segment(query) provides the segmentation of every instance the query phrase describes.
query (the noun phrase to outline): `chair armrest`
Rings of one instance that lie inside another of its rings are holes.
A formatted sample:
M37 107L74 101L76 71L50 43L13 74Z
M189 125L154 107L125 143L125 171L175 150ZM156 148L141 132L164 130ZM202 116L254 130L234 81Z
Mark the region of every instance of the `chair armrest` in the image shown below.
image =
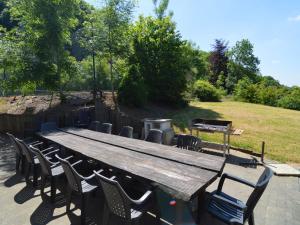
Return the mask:
M49 152L43 155L46 156L47 156L57 152L61 150L57 149L56 150Z
M68 160L74 157L75 156L71 155L65 158L62 159L67 160Z
M230 175L226 173L224 173L221 177L220 181L218 186L217 193L220 193L222 190L225 179L229 179L245 185L249 186L253 188L255 188L256 185L251 182L248 181L244 179L231 175Z
M219 195L215 194L214 194L210 197L217 202L223 203L239 208L241 210L245 211L247 208L247 206L243 204L240 204L236 202L230 200Z
M49 160L48 160L51 164L51 168L52 168L56 167L60 165L60 162L52 162Z
M148 190L139 200L134 200L130 198L131 202L136 205L140 205L144 203L146 201L152 196L152 191Z
M100 169L102 170L96 171L94 169L93 173L94 172L93 174L87 177L85 177L81 175L80 176L82 179L88 181L86 180L90 180L94 178L95 178L97 172L99 174L100 173L104 171L105 170Z
M26 144L29 145L34 145L39 144L43 144L43 142L39 141L33 141Z
M72 168L73 167L83 162L83 160L80 160L72 164Z
M28 145L32 145L33 147L37 147L36 146L44 144L43 142L33 142L32 144L28 144Z
M41 150L42 154L43 153L50 150L54 149L54 147L51 147Z

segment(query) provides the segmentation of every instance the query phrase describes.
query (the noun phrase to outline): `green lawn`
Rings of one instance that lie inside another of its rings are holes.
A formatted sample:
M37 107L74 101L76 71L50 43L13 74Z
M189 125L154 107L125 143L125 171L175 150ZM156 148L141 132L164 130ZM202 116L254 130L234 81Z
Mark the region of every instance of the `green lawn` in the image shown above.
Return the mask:
M300 111L296 111L248 103L229 101L223 101L225 102L214 103L192 102L188 108L174 112L170 115L173 120L175 131L179 133L182 132L188 132L188 122L190 118L196 118L219 119L232 120L235 128L243 129L244 133L240 136L232 136L231 143L234 146L253 150L260 152L262 140L266 142L266 151L267 157L283 162L287 162L300 163ZM202 139L205 140L217 142L222 142L222 135L214 134L200 133Z

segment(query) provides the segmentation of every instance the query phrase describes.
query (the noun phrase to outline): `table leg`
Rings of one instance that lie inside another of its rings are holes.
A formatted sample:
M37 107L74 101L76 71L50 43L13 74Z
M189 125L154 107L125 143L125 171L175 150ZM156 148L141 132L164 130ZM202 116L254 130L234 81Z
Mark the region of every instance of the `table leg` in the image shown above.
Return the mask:
M205 207L205 191L201 192L200 192L198 196L198 208L196 218L196 224L200 224L200 219L201 219L200 217L202 212L204 211Z

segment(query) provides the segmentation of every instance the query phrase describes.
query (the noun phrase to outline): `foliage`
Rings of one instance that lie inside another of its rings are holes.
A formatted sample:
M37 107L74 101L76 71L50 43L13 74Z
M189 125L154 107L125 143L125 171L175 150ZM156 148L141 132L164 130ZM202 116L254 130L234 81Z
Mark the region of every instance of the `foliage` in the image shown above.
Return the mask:
M20 21L20 26L18 30L24 41L23 44L27 50L32 52L31 58L26 54L23 55L27 58L21 60L28 61L29 67L23 68L22 75L24 76L19 77L23 82L35 80L48 89L54 90L58 88L62 89L65 84L68 80L66 78L72 76L74 66L70 64L75 61L66 50L65 46L71 43L70 34L71 30L76 26L77 20L75 16L78 8L78 0L10 0L12 14L15 19Z
M229 62L227 66L228 68L228 76L226 80L226 86L227 90L231 93L238 82L241 78L247 77L254 82L258 80L257 75L259 71L258 64L259 66L260 62L259 60L255 55L254 57L253 48L254 48L253 44L251 44L249 40L245 39L242 40L237 42L235 46L228 52Z
M255 84L254 85L248 77L246 77L240 80L239 80L234 91L234 96L236 100L242 101L254 103L257 103L257 92Z
M216 88L211 84L207 81L203 80L200 80L196 81L193 87L193 92L195 97L197 97L200 101L207 102L217 102L221 100L221 95L218 89Z
M176 29L175 23L171 21L171 17L167 17L160 19L156 19L152 17L142 17L142 15L132 28L131 32L133 40L133 54L135 63L139 65L141 73L145 81L149 94L149 100L156 102L166 103L171 105L178 106L184 104L183 93L186 88L186 79L185 74L189 67L184 57L184 43L181 39L180 35Z
M137 65L132 65L129 70L128 74L125 76L121 82L118 92L118 99L121 103L126 105L131 106L139 107L144 106L147 101L147 93L148 95L145 85L144 80L140 73L139 69Z
M186 62L185 62L188 66L188 70L186 71L186 75L187 81L192 82L193 82L199 79L207 79L210 73L208 60L207 59L209 54L205 52L200 50L194 43L190 42L186 42L182 47L183 51L183 58L184 58Z
M211 68L211 74L209 78L209 80L212 84L216 86L220 75L225 77L226 80L227 76L227 67L228 59L227 55L228 47L228 43L223 40L219 39L215 39L215 43L213 46L213 51L210 53L209 60ZM220 87L225 87L224 83L218 82L218 85L220 85Z
M290 91L290 93L284 96L279 100L278 105L281 107L289 109L300 110L300 87L293 87Z
M157 1L159 0L153 0L153 3L155 7L154 11L157 18L160 19L164 18L166 15L166 11L168 7L169 3L169 0L163 0ZM173 12L169 12L169 13L170 18L173 14Z

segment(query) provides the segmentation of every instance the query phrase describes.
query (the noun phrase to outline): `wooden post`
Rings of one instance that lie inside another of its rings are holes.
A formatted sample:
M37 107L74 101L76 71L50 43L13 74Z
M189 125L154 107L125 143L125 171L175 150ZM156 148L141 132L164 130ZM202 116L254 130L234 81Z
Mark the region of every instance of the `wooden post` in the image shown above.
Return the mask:
M265 143L263 140L262 145L262 149L261 158L261 162L264 163L264 157L265 147Z

